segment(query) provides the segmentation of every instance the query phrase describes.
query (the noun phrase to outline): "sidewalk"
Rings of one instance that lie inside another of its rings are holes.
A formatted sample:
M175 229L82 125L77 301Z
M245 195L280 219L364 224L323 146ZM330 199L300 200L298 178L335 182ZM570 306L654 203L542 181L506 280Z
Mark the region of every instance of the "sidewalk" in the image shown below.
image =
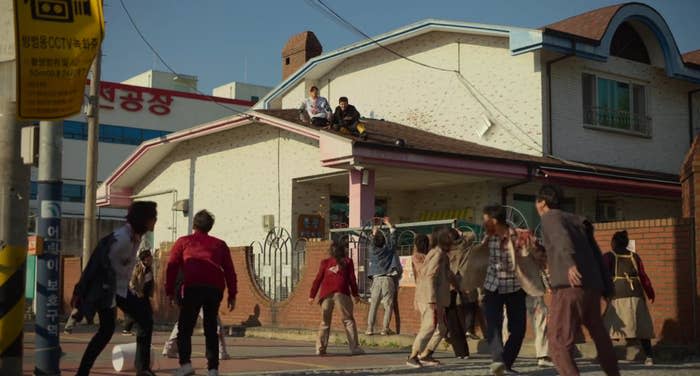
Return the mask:
M416 370L404 366L407 353L406 349L395 347L384 348L374 347L366 347L367 355L350 357L345 346L331 346L328 356L321 357L315 356L313 342L254 338L227 337L227 344L233 359L221 362L220 370L222 375L249 375L272 374L297 375L309 374L320 375L348 374L365 375L411 375L415 374L454 375L487 375L487 368L490 361L486 355L477 355L469 360L458 360L451 357L451 353L441 352L437 357L445 364L440 367L434 367ZM62 375L73 375L76 369L93 329L88 327L82 327L71 335L61 335L62 348L66 354L61 361ZM623 364L624 375L662 375L687 376L700 374L700 363L659 365L649 369L638 364ZM134 342L136 338L115 333L111 342L97 361L92 373L94 375L121 375L133 373L118 373L113 370L111 363L111 349L116 344ZM169 375L179 366L177 360L165 358L160 355L163 344L169 333L164 331L154 332L154 369L158 374ZM193 338L193 364L199 375L206 374L206 361L204 357L204 337L196 334ZM533 375L557 375L553 369L538 369L533 358L520 358L516 364L518 370ZM25 333L24 375L31 375L33 368L34 334L31 330ZM581 363L583 375L602 375L597 366L584 359Z

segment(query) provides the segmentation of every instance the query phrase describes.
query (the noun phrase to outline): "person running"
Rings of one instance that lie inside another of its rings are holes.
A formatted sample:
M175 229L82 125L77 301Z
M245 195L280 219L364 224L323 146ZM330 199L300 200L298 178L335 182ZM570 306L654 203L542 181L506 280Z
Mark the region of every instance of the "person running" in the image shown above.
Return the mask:
M441 364L432 355L447 332L445 314L445 310L450 304L450 291L449 282L450 276L449 261L447 255L452 243L451 235L448 228L435 228L430 240L430 250L425 257L422 267L416 270L415 304L420 314L420 328L414 340L411 352L406 363L410 367L419 368L424 365L431 366ZM422 253L425 249L423 237L417 237L415 246L417 253Z
M380 301L384 308L384 318L380 335L389 335L394 333L389 328L394 302L394 294L397 287L393 276L401 274L400 263L397 265L395 261L396 253L397 236L395 227L390 223L390 218L384 217L382 220L385 225L389 227L390 236L387 239L383 232L379 230L378 226L374 226L372 232L372 239L370 240L369 259L369 277L372 281L369 312L368 315L366 335L373 335L375 327L375 319Z
M576 215L562 211L560 206L564 196L560 188L552 185L543 185L537 195L535 204L537 211L541 218L542 238L552 292L552 299L549 311L548 331L550 356L558 372L563 376L578 375L579 371L572 355L581 325L586 326L595 345L601 367L608 376L615 376L620 374L617 360L610 337L604 326L600 311L601 297L608 294L609 277L602 260L602 255L593 236L591 225L587 225L584 219Z
M655 337L653 323L645 297L653 304L655 297L655 293L650 280L645 270L641 259L637 253L628 250L629 240L627 231L619 231L614 234L611 242L612 250L604 255L604 259L615 286L615 293L608 303L603 319L611 337L617 339L638 339L646 355L645 364L650 366L654 364L651 339Z
M347 255L348 244L347 239L332 243L329 257L321 261L318 272L312 284L309 296L309 304L313 304L317 296L322 309L322 319L319 329L316 342L316 355L326 355L333 311L336 305L340 311L348 342L349 350L352 355L365 354L359 345L357 328L353 313L353 302L358 303L359 297L353 262Z
M492 359L490 370L494 375L501 375L506 372L515 373L512 367L519 353L525 335L526 325L526 294L517 275L515 253L511 251L517 240L517 235L515 231L506 221L506 211L502 205L494 204L485 207L483 211L484 227L486 231L484 242L488 245L489 253L489 262L485 281L483 286L484 292L484 308L487 325L486 338L491 351ZM507 315L509 336L504 346L502 334L504 317L504 306Z
M175 305L175 282L181 270L183 277L183 296L178 321L178 347L180 368L176 371L175 376L195 375L191 362L191 338L199 311L203 309L203 323L209 376L217 376L219 363L217 325L217 316L224 289L228 288L227 306L230 312L234 309L237 291L236 276L229 248L224 241L209 235L215 220L213 215L205 209L195 213L193 221L193 234L179 238L171 249L166 271L166 294Z
M130 205L126 218L127 223L100 241L92 254L76 288L73 299L77 305L86 305L97 311L99 319L99 329L90 341L82 357L77 374L79 376L88 375L96 359L112 338L116 324L116 306L136 321L136 332L137 346L135 358L136 375L143 376L155 375L150 368L151 345L153 324L153 315L150 304L145 304L128 287L133 272L142 235L149 231L152 231L157 220L157 203L149 201L136 201Z
M452 245L448 253L449 265L451 273L454 277L450 284L450 304L446 310L446 314L449 342L453 350L455 357L462 359L468 359L470 354L466 335L467 331L466 322L466 314L464 308L468 303L468 297L465 291L461 291L461 279L462 275L466 275L467 271L465 267L469 251L474 241L474 237L473 233L463 234L456 229L451 227L450 232L452 239Z
M179 358L179 352L177 344L179 332L178 327L178 321L174 325L170 335L164 344L162 352L162 355L169 358ZM227 350L227 346L225 340L225 332L219 315L217 313L217 331L219 347L219 360L229 360L231 357ZM199 318L203 318L203 310L200 310L198 314Z

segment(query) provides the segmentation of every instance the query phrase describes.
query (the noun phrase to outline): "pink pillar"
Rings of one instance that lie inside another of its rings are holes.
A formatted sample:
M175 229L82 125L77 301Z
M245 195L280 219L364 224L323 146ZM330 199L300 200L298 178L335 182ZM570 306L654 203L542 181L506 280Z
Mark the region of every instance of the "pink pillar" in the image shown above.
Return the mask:
M349 175L349 227L361 227L364 221L371 219L375 213L375 174L374 170L367 170L359 171L352 168ZM365 181L366 184L363 184L363 171L366 176Z

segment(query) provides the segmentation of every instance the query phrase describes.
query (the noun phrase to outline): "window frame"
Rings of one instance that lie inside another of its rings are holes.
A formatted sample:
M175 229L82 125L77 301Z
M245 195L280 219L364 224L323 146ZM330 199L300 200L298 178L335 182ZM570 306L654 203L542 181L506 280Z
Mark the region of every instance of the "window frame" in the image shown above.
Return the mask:
M653 120L650 114L650 97L649 82L644 81L628 77L602 72L587 70L582 71L580 80L581 86L580 92L582 97L582 122L584 128L594 130L652 139L653 135ZM589 116L587 116L586 111L599 108L598 103L598 96L599 78L617 83L622 83L628 86L629 99L630 129L612 127L604 124L595 124L588 121ZM632 124L632 117L636 114L634 110L635 98L635 87L639 87L643 88L644 117L646 118L646 129L643 131L634 130ZM586 90L584 81L586 75L592 76L595 84L592 91L593 98L585 98ZM590 102L590 108L585 107L587 102Z

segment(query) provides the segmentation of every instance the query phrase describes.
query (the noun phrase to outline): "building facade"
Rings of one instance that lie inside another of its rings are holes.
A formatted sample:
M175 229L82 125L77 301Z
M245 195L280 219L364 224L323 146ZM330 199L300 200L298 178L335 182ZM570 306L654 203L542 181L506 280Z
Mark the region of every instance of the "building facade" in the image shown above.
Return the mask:
M653 8L635 3L598 9L539 29L530 29L428 19L325 54L307 32L292 38L284 50L307 60L283 58L284 80L259 101L247 115L237 115L144 143L113 171L100 189L100 206L125 207L136 196L167 192L156 198L164 209L183 198L189 200L188 212L176 212L171 219L160 218L154 241L169 241L188 232L193 212L207 207L218 216L213 232L231 244L246 245L264 238L270 217L297 237L325 237L330 227L359 226L379 213L403 222L450 218L479 223L481 206L494 201L514 206L532 230L540 223L534 209L534 193L544 181L563 185L567 195L566 208L601 222L679 216L681 206L678 170L698 122L700 107L700 59L693 53L681 55L664 20ZM344 95L363 113L370 134L367 140L312 126L299 120L297 109L310 87L316 85L333 106ZM316 217L323 225L322 236L309 236L304 220ZM376 41L397 53L378 47Z

